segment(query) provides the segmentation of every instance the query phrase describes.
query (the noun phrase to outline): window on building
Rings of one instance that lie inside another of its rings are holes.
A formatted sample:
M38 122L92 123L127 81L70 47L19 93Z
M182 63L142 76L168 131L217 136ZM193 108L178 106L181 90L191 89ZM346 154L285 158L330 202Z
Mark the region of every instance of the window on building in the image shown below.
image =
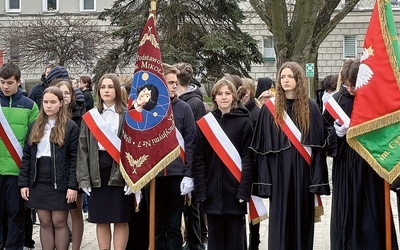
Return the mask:
M19 62L20 58L19 47L19 43L16 41L10 41L9 59L9 61L14 62Z
M80 7L81 5L81 11L95 11L96 9L96 0L80 0L81 2Z
M356 36L354 35L345 35L344 37L343 50L344 54L344 58L354 58L356 57L357 49L357 43Z
M43 0L43 10L47 12L48 11L58 11L58 9L59 3L58 5L59 0Z
M83 43L83 55L85 60L91 60L93 59L93 55L95 47L95 44L94 39L90 38L86 39L85 39Z
M21 0L6 0L6 12L21 12Z
M264 61L275 61L276 59L275 55L274 42L274 37L272 36L266 36L268 37L264 37L263 42L262 48L263 48L262 52Z

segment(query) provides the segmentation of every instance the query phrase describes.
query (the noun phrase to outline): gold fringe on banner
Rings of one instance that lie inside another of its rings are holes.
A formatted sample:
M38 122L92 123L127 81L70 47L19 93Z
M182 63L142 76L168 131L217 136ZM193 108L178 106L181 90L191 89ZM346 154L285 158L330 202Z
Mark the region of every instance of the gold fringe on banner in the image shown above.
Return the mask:
M266 215L255 218L256 219L251 220L249 214L248 216L248 220L251 221L252 225L255 225L259 223L264 220L268 219L269 217L267 213Z
M398 40L397 36L395 37L391 37L390 34L387 23L386 13L385 6L387 4L390 4L388 0L387 3L383 0L378 0L377 5L378 3L378 9L380 25L382 31L382 35L385 45L386 49L389 59L391 65L392 71L396 79L397 84L400 89L400 73L397 62L397 59L394 52L393 43L393 39L394 39Z
M369 121L363 123L353 127L350 127L346 134L347 139L355 137L387 126L391 125L395 123L400 122L400 110L394 112Z
M131 190L135 193L139 191L143 187L151 180L156 177L156 175L179 156L180 151L180 147L178 145L175 149L168 154L158 163L147 173L135 183L133 183L129 176L126 172L122 164L120 164L120 170L125 181L129 186Z
M365 147L354 137L352 138L347 138L347 141L350 146L361 156L365 159L368 163L376 172L376 173L384 179L391 184L399 175L400 173L400 162L398 162L394 168L389 172L381 166Z

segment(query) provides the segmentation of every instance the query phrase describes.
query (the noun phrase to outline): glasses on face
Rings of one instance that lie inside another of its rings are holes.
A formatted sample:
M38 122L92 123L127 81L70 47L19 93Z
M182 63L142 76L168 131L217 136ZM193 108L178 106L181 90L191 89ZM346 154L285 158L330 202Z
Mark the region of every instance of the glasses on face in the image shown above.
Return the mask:
M342 85L348 90L354 90L356 86L351 86L346 83L342 82Z
M66 96L70 95L72 93L68 92L63 92L63 95Z

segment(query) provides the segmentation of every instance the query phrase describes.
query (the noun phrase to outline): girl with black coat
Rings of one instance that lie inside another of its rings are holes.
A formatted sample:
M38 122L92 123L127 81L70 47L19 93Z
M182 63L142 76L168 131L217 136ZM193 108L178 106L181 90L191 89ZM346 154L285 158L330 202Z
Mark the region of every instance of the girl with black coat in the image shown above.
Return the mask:
M214 149L200 128L198 131L196 141L196 152L193 163L193 170L196 202L202 202L204 211L207 215L209 233L208 250L220 250L227 249L231 250L240 249L244 249L243 235L244 231L244 216L247 212L247 206L246 202L250 200L252 180L253 157L249 147L252 133L252 129L248 111L240 108L236 108L237 102L237 96L235 87L230 81L223 79L217 82L212 91L212 98L214 109L210 115L214 116L216 120L237 151L240 156L242 170L239 182L234 176Z
M72 120L68 119L66 109L64 108L63 95L62 91L56 87L49 87L44 92L41 111L38 118L28 131L24 144L22 164L18 180L18 184L21 189L21 196L26 202L27 207L37 209L40 222L40 234L42 249L68 249L69 241L69 232L67 224L67 220L68 210L76 207L75 202L77 198L76 161L77 148L79 135L79 128Z
M56 84L56 87L60 88L63 94L64 98L64 103L67 109L69 119L70 117L80 128L82 117L85 112L85 103L80 101L81 105L78 105L76 92L69 81L62 80ZM77 206L75 209L70 210L72 225L71 233L72 239L72 250L78 250L80 249L83 236L84 225L83 221L82 208L82 204L83 196L82 198L83 191L79 188L76 202Z

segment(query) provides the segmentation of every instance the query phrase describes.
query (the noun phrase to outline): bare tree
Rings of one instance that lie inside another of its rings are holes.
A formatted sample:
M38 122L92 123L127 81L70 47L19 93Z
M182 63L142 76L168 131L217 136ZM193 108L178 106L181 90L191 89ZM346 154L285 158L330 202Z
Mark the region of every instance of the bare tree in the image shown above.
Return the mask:
M77 17L73 17L65 15L58 15L50 18L45 16L39 16L30 21L15 21L6 26L1 27L1 41L3 47L10 48L9 54L13 54L17 53L17 56L12 55L11 59L17 60L21 68L28 70L30 69L43 68L43 65L49 62L53 62L63 66L79 68L84 71L88 72L92 71L97 60L110 46L109 34L101 30L101 26L96 22L92 21L87 17L81 16Z
M336 26L361 0L267 0L248 0L258 15L268 27L269 31L274 35L275 46L275 50L278 68L283 62L291 60L304 64L307 62L312 62L317 66L318 52L320 45ZM316 72L315 80L318 81L318 67L315 66Z

